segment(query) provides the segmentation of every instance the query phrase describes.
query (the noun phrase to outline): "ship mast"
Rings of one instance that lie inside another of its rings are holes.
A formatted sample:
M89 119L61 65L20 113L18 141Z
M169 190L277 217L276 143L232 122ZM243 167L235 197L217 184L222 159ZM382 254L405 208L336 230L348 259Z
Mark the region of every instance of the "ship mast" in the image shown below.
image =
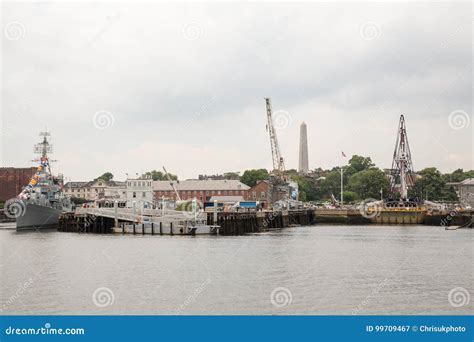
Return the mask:
M404 116L402 114L400 118L397 138L394 151L391 172L390 183L391 194L393 195L398 191L402 200L408 200L408 191L414 184L415 176L407 134Z
M51 171L49 158L48 157L48 153L52 153L52 146L49 142L47 137L51 136L50 132L45 131L39 133L39 137L43 137L43 142L39 143L34 146L34 153L41 155L41 157L39 160L43 166L47 165L48 169L48 172L51 176Z

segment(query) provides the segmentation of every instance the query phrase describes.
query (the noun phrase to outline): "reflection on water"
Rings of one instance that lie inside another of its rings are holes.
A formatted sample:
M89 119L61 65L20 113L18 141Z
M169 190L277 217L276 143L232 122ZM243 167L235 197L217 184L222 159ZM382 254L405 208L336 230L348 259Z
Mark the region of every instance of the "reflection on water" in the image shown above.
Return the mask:
M472 230L446 231L440 227L410 226L365 227L361 226L319 226L287 229L260 234L236 237L211 236L207 237L93 235L51 232L18 233L11 230L0 229L1 258L0 307L4 314L305 314L361 314L472 314L473 302L469 297L474 294ZM457 288L456 292L449 297L450 291Z

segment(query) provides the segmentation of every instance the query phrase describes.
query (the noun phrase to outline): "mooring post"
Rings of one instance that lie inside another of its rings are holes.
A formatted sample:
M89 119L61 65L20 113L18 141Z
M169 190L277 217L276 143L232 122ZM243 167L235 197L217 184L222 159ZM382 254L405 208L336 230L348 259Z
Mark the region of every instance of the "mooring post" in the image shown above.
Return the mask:
M170 235L173 235L173 222L170 222Z
M133 223L133 235L137 234L136 233L136 226L134 221Z
M218 206L217 200L214 201L213 214L213 224L216 225L217 225L218 215L217 204Z
M152 221L151 226L151 233L153 237L154 234L154 224Z
M125 224L126 223L122 222L122 234L125 234Z
M145 223L142 223L142 235L146 234L145 233Z
M163 224L161 221L159 224L159 229L160 235L163 235L163 229L162 231L163 225Z
M116 199L114 202L114 227L118 227L118 202Z

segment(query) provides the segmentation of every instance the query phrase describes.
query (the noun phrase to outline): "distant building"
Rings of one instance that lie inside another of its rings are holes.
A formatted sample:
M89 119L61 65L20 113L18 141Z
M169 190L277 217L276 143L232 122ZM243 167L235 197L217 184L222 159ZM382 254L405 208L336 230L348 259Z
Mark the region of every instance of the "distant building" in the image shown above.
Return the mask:
M249 189L248 194L246 199L250 201L257 201L260 203L261 207L265 209L269 208L269 198L270 184L268 180L260 180L262 181L258 181L256 185Z
M93 201L109 199L118 198L124 197L126 195L125 190L125 182L111 181L98 180L87 182L67 182L64 186L64 192L71 197L79 198L84 199L88 201Z
M457 194L459 198L460 203L466 206L469 206L474 207L474 178L470 178L461 182L455 183L449 183L446 185L453 187Z
M304 121L300 127L300 136L299 157L299 166L298 171L303 174L307 174L309 171L308 149L307 129L307 126Z
M0 167L0 201L6 201L16 197L30 181L31 178L37 170L36 167L21 168L7 167Z
M173 184L182 200L191 200L195 198L202 202L208 202L214 196L246 196L250 187L237 180L187 180L183 181L173 181ZM176 201L177 197L169 181L154 181L153 186L154 196L156 200L160 200L163 198Z
M127 207L133 207L134 203L137 208L142 207L152 207L154 199L153 182L152 178L139 178L135 179L126 179L126 195Z

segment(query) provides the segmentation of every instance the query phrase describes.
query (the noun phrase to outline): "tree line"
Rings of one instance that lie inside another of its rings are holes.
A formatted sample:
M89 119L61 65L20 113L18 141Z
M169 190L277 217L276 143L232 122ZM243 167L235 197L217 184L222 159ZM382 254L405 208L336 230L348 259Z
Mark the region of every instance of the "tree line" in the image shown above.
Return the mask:
M371 198L378 199L387 195L390 190L389 178L386 172L375 165L369 157L354 155L343 168L344 202L349 203ZM474 170L465 171L460 169L444 174L435 167L429 167L418 171L414 187L410 189L409 196L435 201L457 201L457 196L452 187L447 187L448 183L461 182L466 179L474 177ZM338 166L326 170L319 168L313 170L307 175L301 175L294 169L286 171L287 176L298 183L300 200L317 202L331 200L333 195L336 199L340 200L341 180L341 170ZM252 188L260 180L268 180L270 175L268 169L247 169L240 176L240 172L227 172L223 174L223 179L238 180ZM153 170L142 175L157 181L168 180L164 172ZM96 179L112 180L113 176L109 171ZM178 180L178 175L169 174L172 180Z

